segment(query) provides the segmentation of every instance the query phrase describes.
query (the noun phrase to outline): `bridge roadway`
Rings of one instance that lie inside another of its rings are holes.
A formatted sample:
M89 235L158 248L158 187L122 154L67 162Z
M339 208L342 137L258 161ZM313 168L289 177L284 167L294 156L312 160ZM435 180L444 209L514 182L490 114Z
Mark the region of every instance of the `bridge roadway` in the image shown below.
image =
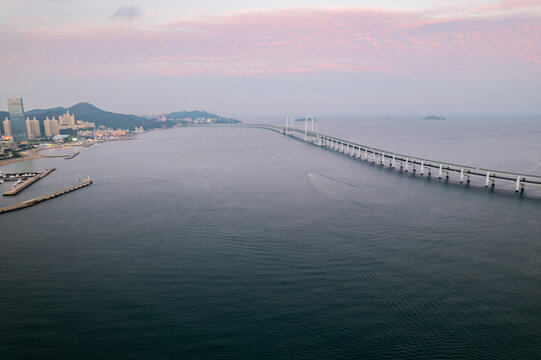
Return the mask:
M515 192L523 193L526 184L537 186L541 186L541 176L475 167L428 159L393 152L371 147L312 131L308 130L307 126L303 129L288 127L264 124L242 124L226 124L194 125L200 127L228 127L259 128L274 131L318 146L325 147L356 158L369 161L369 157L372 162L385 166L386 160L392 169L399 167L405 172L411 171L422 176L426 173L431 176L434 169L440 179L449 179L451 173L458 174L460 183L470 183L470 176L481 177L485 182L485 187L494 187L497 179L515 184ZM295 136L297 134L304 137Z

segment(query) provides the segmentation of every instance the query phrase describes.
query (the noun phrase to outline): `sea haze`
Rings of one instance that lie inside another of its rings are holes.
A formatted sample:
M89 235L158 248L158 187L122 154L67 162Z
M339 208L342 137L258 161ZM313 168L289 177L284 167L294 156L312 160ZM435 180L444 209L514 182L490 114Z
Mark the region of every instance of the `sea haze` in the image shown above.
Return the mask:
M55 191L74 183L89 175L96 180L91 186L30 208L0 216L0 350L3 358L251 358L274 359L324 358L379 359L489 358L493 359L534 358L541 352L541 310L540 225L541 203L537 190L526 188L527 196L520 197L496 183L496 192L475 184L467 186L408 175L360 161L265 130L234 128L181 128L144 134L131 141L105 143L83 149L73 160L47 159L7 165L1 171L38 170L56 166L57 170L13 198L0 198L0 207ZM379 148L453 162L540 174L540 124L534 119L462 119L435 121L384 119L320 119L315 129Z

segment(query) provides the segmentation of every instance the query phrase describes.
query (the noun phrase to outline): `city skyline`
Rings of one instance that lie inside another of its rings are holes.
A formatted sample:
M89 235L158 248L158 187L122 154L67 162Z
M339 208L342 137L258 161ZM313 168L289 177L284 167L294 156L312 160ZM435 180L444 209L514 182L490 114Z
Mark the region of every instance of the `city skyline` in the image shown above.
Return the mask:
M10 1L6 1L0 36L6 54L1 58L3 87L0 92L4 98L18 96L28 99L27 108L61 107L86 100L113 111L128 113L155 113L195 109L203 109L231 116L302 114L307 112L327 115L380 114L540 114L541 108L538 99L541 85L541 4L537 1L429 1L399 2L352 1L236 2L232 5L203 0L198 6L162 1L151 4L141 1L128 3L117 1L83 4L72 1L48 2Z

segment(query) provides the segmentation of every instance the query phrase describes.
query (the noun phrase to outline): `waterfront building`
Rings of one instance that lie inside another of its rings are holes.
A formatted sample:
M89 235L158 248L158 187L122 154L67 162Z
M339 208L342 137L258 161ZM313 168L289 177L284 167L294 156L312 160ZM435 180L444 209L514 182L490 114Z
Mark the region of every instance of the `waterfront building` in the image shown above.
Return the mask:
M44 121L44 129L46 137L51 138L55 136L60 134L60 126L58 121L57 121L54 116L50 120L48 115Z
M75 114L71 114L68 109L67 111L64 115L59 115L59 125L61 130L64 129L70 129L75 130L88 128L92 128L96 125L93 123L80 120L75 120Z
M41 136L41 133L39 121L38 121L35 116L31 121L29 117L27 117L26 122L26 126L28 138L30 140L38 138Z
M59 115L59 122L62 129L66 129L71 128L69 129L75 128L76 123L74 114L70 114L69 110L67 110L66 114L63 115Z
M11 122L10 121L7 116L3 122L4 134L6 136L12 136Z
M28 139L25 122L24 115L24 110L22 98L11 98L7 100L9 116L11 123L12 136L15 142L26 142Z

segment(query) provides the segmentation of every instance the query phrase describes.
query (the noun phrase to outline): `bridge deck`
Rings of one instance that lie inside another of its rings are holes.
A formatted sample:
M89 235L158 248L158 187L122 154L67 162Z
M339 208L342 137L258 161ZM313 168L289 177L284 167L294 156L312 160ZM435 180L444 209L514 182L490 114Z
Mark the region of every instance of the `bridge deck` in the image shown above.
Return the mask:
M470 176L477 176L485 179L485 186L494 185L496 179L515 183L517 192L523 190L525 184L541 186L541 176L507 171L476 167L429 159L403 154L367 146L350 141L330 136L310 130L264 124L241 124L227 124L197 125L200 127L229 127L260 128L273 131L287 135L292 135L296 133L304 136L305 139L295 136L295 138L320 146L324 146L335 150L339 150L362 159L364 153L365 160L368 160L368 154L372 155L372 161L384 164L386 160L390 162L390 166L395 167L396 163L400 164L401 169L408 171L411 165L413 172L418 172L416 166L420 166L420 172L422 175L426 167L430 173L435 168L438 172L438 177L442 177L444 173L447 179L450 172L460 173L460 182L469 181ZM375 159L377 155L380 159Z

